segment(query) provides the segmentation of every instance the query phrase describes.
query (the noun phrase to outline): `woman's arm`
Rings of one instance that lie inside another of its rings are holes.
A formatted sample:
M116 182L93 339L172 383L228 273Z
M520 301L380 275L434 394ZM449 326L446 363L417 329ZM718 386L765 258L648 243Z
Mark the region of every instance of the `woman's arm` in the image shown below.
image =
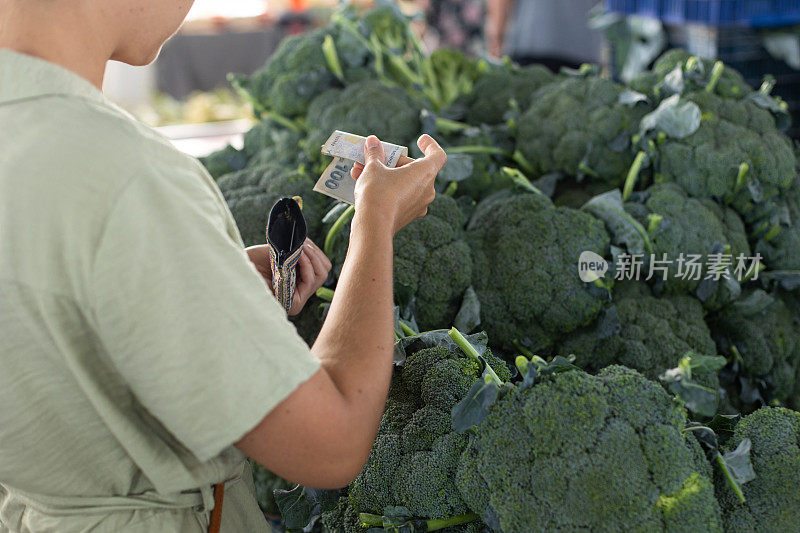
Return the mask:
M340 487L350 482L362 468L374 440L387 395L392 370L393 338L392 240L396 231L425 213L434 196L433 181L446 160L444 152L429 136L423 136L418 143L426 156L400 168L388 169L382 164L383 154L380 144L367 149L366 165L358 178L356 189L356 214L353 220L348 253L326 321L312 350L321 362L321 369L266 416L261 423L236 444L243 452L277 474L293 481L320 488Z

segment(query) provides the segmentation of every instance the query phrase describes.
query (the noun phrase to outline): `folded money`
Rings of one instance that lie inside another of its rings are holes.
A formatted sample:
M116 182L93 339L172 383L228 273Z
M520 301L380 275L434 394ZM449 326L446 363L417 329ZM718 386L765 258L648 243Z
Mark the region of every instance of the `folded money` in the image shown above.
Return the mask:
M322 147L321 152L334 158L317 181L314 190L321 193L352 205L355 201L354 194L355 182L349 174L356 161L364 165L364 151L365 137L337 130L328 139ZM408 148L389 143L381 142L386 156L385 164L390 167L395 167L403 156L407 156Z

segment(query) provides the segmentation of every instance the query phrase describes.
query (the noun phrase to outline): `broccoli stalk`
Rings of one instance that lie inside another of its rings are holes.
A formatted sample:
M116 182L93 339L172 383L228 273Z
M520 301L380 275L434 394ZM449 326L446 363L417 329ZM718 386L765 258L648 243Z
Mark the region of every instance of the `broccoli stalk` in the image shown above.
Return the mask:
M508 158L512 157L511 153L496 146L476 145L463 145L449 148L445 151L449 154L480 154L499 155Z
M316 296L322 300L329 302L333 302L332 301L334 294L334 290L326 287L321 287L315 292Z
M336 238L346 224L351 220L355 213L355 206L349 206L339 217L334 223L328 232L325 239L323 248L326 256L332 257L334 252L333 248Z
M536 194L543 195L542 191L535 187L525 175L518 169L507 167L503 167L502 170L503 174L507 175L516 185L528 191Z
M446 195L451 197L454 196L457 190L458 186L458 182L452 181L454 182L450 182L442 194Z
M749 171L749 166L745 161L739 165L735 186L734 189L734 194L738 193L745 184L745 180Z
M327 35L324 40L322 46L322 50L329 68L334 75L341 81L344 82L344 74L338 55L332 35Z
M705 88L705 92L712 93L716 87L717 84L724 70L724 65L722 61L717 61L713 66L709 82Z
M436 117L435 122L437 130L443 133L455 133L463 131L472 127L468 124L454 120L441 117Z
M435 531L471 522L476 520L480 517L474 513L468 513L444 519L433 519L414 521L419 523L413 524L414 531ZM387 521L384 516L367 513L360 513L359 516L362 527L367 528L373 527L382 528L386 527L391 531L404 531L404 526L411 526L410 521L403 524L398 524L391 520Z
M531 175L535 174L534 168L532 164L528 161L520 150L516 150L512 156L513 161L526 173Z
M461 350L469 357L480 364L483 363L480 355L474 347L463 335L463 334L454 327L449 330L448 336L461 348ZM484 378L487 383L492 382L500 387L503 383L503 382L489 365L485 363L485 376Z
M622 196L623 201L626 201L630 196L638 180L642 165L646 156L645 151L639 151L636 156L630 168L625 181Z

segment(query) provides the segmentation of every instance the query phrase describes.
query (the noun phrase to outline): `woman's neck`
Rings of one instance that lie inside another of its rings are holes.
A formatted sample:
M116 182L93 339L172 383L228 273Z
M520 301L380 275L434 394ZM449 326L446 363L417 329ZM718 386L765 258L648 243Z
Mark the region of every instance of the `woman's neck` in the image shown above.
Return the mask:
M102 87L106 64L112 53L114 47L106 42L102 32L95 31L97 19L93 15L82 10L53 9L59 3L32 1L0 0L0 48L5 48L43 59L63 67L83 77L99 89ZM81 31L74 30L82 27Z

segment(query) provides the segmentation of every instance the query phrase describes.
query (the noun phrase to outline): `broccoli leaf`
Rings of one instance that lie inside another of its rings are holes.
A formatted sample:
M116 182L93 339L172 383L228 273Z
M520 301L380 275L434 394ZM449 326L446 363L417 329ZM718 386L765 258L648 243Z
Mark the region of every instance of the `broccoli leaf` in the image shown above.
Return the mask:
M687 137L695 132L699 128L701 120L701 111L695 102L681 102L679 95L675 94L662 101L658 108L642 118L640 126L640 133L643 137L648 131L664 132L667 136L679 139Z
M629 254L638 255L653 252L649 237L645 228L626 211L623 205L622 194L618 188L596 196L586 202L581 209L588 212L605 223L613 239L613 244L626 248Z
M287 529L301 529L310 523L314 514L315 507L317 506L316 502L309 498L303 486L299 485L290 490L278 490L274 491L274 496L282 517Z
M461 306L454 320L454 327L461 331L468 332L473 331L476 327L480 325L480 302L476 292L471 285L465 292Z
M750 457L751 445L751 440L745 437L739 444L736 449L725 453L723 457L732 476L738 484L744 484L756 478L756 475L752 465Z
M478 379L473 384L466 395L452 410L452 421L453 429L458 432L463 432L474 426L479 425L488 414L490 406L497 400L499 392L499 388L494 382L483 379Z

